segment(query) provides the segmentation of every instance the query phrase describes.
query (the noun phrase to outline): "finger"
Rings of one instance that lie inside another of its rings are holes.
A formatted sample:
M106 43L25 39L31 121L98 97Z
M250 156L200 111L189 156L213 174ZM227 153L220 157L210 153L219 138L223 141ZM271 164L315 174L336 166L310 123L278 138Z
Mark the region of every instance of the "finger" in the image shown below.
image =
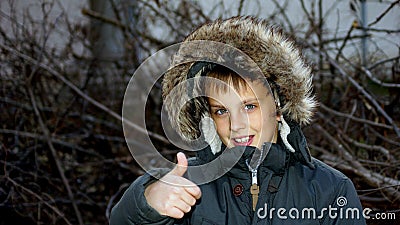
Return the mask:
M178 163L177 164L173 170L171 170L170 174L178 176L183 176L187 170L188 162L186 157L182 152L178 152L180 153L177 153L177 159Z
M190 212L191 208L191 205L187 204L185 201L178 199L180 200L175 201L173 204L173 206L185 213L186 213Z
M173 218L179 219L183 217L185 213L179 209L175 207L169 207L168 209L167 207L166 215Z
M185 191L183 191L180 195L180 199L186 203L191 206L195 205L196 201L196 198L191 194Z
M185 189L189 194L190 192L190 195L197 199L200 199L202 194L200 189L197 185L193 184L195 186L186 187Z
M201 196L201 190L196 184L189 180L183 177L174 177L173 183L178 186L184 188L184 190L197 199L199 199Z

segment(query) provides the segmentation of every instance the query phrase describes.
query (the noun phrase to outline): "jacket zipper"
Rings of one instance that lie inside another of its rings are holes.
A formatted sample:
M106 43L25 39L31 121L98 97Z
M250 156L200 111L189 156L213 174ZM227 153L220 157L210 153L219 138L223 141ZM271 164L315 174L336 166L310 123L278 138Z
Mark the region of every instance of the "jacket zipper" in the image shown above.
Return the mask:
M251 185L250 192L252 196L252 207L254 212L256 209L258 199L259 195L259 189L257 173L258 173L258 168L260 165L263 159L264 159L263 154L265 150L265 143L263 143L260 150L261 152L260 157L257 162L257 165L254 167L253 168L247 160L246 163L251 173L251 181L252 179Z
M254 210L255 212L258 199L259 193L259 188L257 180L257 168L255 169L251 169L251 173L252 183L250 190L250 192L252 196L252 200L253 212Z

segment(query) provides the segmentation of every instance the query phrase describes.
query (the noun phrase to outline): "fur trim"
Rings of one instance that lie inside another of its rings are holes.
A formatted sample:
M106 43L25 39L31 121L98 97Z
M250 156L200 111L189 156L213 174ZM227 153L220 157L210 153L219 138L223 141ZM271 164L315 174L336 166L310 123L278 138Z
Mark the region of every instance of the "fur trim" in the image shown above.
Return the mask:
M281 116L281 121L279 122L283 125L280 126L280 133L279 131L282 140L284 144L289 151L294 153L295 151L295 150L288 141L288 135L290 134L291 130L289 126L285 120L283 116Z
M287 39L278 28L270 25L265 21L256 19L252 17L236 17L225 20L219 20L203 25L197 29L186 38L183 43L199 40L204 40L224 43L238 49L247 55L256 64L268 81L272 81L279 86L280 96L284 100L282 103L281 113L286 115L286 118L301 125L307 124L310 122L316 102L312 93L312 80L311 69L306 65L298 48L295 46L293 41ZM178 88L177 86L185 82L189 71L194 61L202 61L201 58L196 58L192 56L193 61L182 63L182 59L188 59L187 51L196 52L193 46L186 49L182 46L172 61L170 69L164 74L163 85L163 95L164 101L172 90L177 88L176 93L176 102L170 101L165 105L171 120L174 125L187 140L192 140L200 136L200 121L207 109L202 98L197 98L193 100L193 104L179 104L179 102L188 100L187 93L188 86L184 85ZM211 58L217 59L221 58L219 51L210 47L207 54L217 54ZM177 105L183 106L179 109Z
M207 113L201 120L201 128L204 135L204 138L205 140L209 145L213 154L215 155L217 153L221 151L221 148L222 142L217 133L216 128L214 122L211 117Z

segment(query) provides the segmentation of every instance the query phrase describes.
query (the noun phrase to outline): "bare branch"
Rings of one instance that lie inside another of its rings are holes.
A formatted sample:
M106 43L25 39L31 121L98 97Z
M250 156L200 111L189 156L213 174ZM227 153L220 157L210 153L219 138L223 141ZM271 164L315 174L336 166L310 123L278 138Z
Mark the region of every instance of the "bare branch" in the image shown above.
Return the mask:
M12 184L18 188L20 188L24 191L38 199L41 202L48 207L64 220L67 224L72 225L72 223L67 219L63 213L59 211L56 207L51 205L40 196L31 190L27 188L26 188L15 181L11 178L7 176L4 178L6 179L12 183Z
M398 0L393 2L392 2L390 6L379 16L377 17L375 21L374 21L367 25L369 26L369 27L374 25L380 21L395 5L399 4L400 0Z
M331 57L325 52L320 51L315 48L316 47L310 46L311 49L322 56L339 72L342 77L350 81L351 84L370 101L381 115L387 120L389 124L391 124L397 136L400 137L400 130L396 124L390 116L383 110L381 106L364 88L355 80L344 71L335 60L331 59Z
M398 33L400 33L400 29L396 30L390 29L374 28L365 28L358 26L355 28L358 30L370 31L375 32L381 32L389 34Z
M384 59L380 61L379 61L367 68L368 70L372 70L378 66L382 64L384 64L388 62L395 61L400 59L400 56L395 56L397 57L387 58L389 59Z
M400 84L390 83L386 83L378 79L374 76L372 75L371 71L364 67L361 67L361 71L365 74L374 82L380 85L380 86L394 88L400 88Z
M400 191L396 188L392 188L400 186L400 181L395 179L383 176L380 174L370 171L361 165L359 161L355 158L346 150L342 144L341 144L323 128L319 124L315 124L313 127L317 129L321 134L331 142L331 146L336 149L346 162L346 164L343 163L335 165L340 168L347 164L347 169L349 169L353 172L359 176L364 178L369 184L376 188L384 186L387 187L383 191L390 197L392 202L400 200ZM332 158L335 158L334 162L340 161L336 157L332 155Z
M36 134L28 132L19 131L15 130L4 129L0 129L0 133L7 134L13 134L17 136L22 136L44 141L47 141L47 137L43 135ZM50 141L56 144L80 151L94 156L101 157L98 153L86 150L86 149L79 147L81 146L74 145L68 142L57 139L53 137L50 137L51 140Z
M326 106L325 104L321 103L319 105L322 109L331 113L337 116L339 116L347 118L360 123L367 124L374 126L383 128L393 130L393 127L389 125L384 124L375 122L373 121L360 118L347 114L336 111Z
M44 123L42 119L39 111L37 107L34 95L31 88L28 85L28 93L31 99L32 106L36 115L38 119L38 121L43 132L53 157L62 180L66 188L70 199L77 217L79 224L81 225L85 224L83 222L82 216L75 201L75 199L70 186L68 180L65 175L64 169L62 167L56 151L51 141L50 134Z
M123 118L118 114L113 111L107 107L86 94L71 82L66 79L66 78L56 71L46 65L42 63L37 62L36 60L5 45L0 43L1 47L26 60L31 63L39 65L40 67L44 69L57 78L67 85L70 88L74 91L80 96L100 109L106 112L112 116L113 117L121 121L122 121ZM149 135L156 139L165 143L169 143L169 141L160 135L157 134L146 130L138 125L135 124L128 120L124 119L124 121L127 125L131 126L141 132Z
M350 38L351 32L353 31L354 27L355 26L351 25L350 28L347 33L343 41L341 46L340 46L335 59L338 60L343 50L346 45L347 42ZM354 25L354 22L353 23Z

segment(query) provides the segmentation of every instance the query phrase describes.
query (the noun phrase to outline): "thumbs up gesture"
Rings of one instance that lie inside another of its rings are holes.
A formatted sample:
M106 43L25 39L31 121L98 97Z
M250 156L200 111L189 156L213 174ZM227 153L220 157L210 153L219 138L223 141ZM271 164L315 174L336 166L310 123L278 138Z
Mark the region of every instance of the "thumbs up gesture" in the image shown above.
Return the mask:
M165 175L162 179L155 182L147 187L144 194L148 204L156 210L159 214L179 219L183 217L185 213L190 212L191 208L201 196L200 188L195 184L189 180L183 177L184 174L187 170L188 162L186 156L182 153L177 153L177 160L178 162L175 168Z

